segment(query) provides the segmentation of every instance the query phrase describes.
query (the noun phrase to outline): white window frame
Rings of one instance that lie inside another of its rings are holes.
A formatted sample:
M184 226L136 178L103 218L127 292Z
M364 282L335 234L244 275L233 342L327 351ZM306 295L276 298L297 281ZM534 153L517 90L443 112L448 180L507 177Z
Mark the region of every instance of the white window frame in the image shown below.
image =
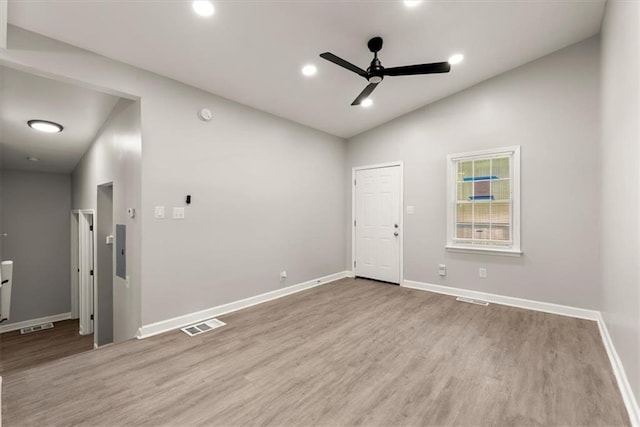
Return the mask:
M520 145L501 148L447 155L447 239L446 250L453 252L462 252L511 256L518 256L522 255L520 233ZM454 239L456 229L455 225L456 213L457 170L457 161L477 160L510 156L511 192L511 231L512 239L511 246L479 246L458 242Z

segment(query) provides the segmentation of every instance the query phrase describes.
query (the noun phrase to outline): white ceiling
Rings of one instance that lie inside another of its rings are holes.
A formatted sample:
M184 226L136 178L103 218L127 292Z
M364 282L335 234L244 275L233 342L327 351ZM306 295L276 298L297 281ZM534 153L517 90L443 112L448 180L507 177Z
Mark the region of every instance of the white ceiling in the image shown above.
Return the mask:
M9 1L9 23L175 79L242 103L342 137L349 137L503 72L598 33L606 0L511 0L425 1L414 8L407 8L402 1L308 1L294 0L213 1L217 12L208 19L193 14L190 1ZM452 53L463 52L466 59L449 74L405 77L387 77L372 95L374 106L368 109L349 105L366 84L364 79L317 57L321 52L329 51L365 69L372 58L365 44L372 36L382 36L385 43L379 57L387 67L446 60ZM305 63L316 63L319 71L314 78L304 78L299 70Z
M4 67L0 67L0 141L2 152L1 167L11 169L68 173L72 171L91 143L94 137L107 118L118 100L116 97ZM42 119L57 122L64 126L64 131L56 134L48 134L35 131L27 126L27 121L32 119ZM27 161L28 156L38 157L40 162Z

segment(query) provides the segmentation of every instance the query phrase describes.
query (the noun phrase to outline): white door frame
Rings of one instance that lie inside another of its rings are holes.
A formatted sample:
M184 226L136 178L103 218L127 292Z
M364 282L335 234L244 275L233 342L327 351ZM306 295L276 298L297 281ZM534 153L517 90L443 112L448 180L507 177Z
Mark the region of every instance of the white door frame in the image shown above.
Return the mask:
M84 332L85 335L90 334L94 334L94 342L95 340L95 335L94 333L97 320L95 315L93 323L87 324L87 322L91 320L86 318L89 314L95 314L95 303L96 293L95 291L97 283L96 274L96 253L97 249L96 245L95 230L94 231L92 250L92 261L94 273L93 278L93 284L90 297L92 301L91 313L87 313L83 312L83 305L80 296L80 289L82 281L78 279L78 312L80 320L80 330ZM96 213L94 209L80 209L78 210L73 210L72 213L77 214L79 219L78 224L78 239L75 244L75 248L78 252L78 266L80 262L80 245L79 241L80 237L80 228L85 224L84 215L92 215L94 227L96 222ZM77 273L77 267L76 268L76 275ZM72 250L74 249L72 245Z
M399 227L400 232L399 239L399 273L400 281L399 285L402 286L404 281L403 247L404 245L404 181L404 168L403 161L395 161L390 162L353 167L352 172L351 184L352 192L352 216L351 221L352 239L352 252L350 268L355 277L355 271L354 264L356 257L356 228L355 224L356 218L356 172L364 170L385 168L390 167L400 167L400 204Z
M71 259L70 271L71 279L71 319L79 319L79 271L78 273L79 265L79 237L78 233L79 221L79 210L72 210L70 215L71 229L70 240L71 238Z

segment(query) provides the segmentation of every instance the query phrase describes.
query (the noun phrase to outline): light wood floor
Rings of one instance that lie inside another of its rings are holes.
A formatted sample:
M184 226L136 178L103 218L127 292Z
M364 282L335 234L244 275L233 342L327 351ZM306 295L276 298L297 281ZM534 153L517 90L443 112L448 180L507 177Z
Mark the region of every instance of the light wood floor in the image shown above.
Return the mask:
M9 375L4 379L3 418L5 426L26 425L159 426L220 425L328 426L351 425L374 426L416 425L502 426L545 425L629 425L629 421L596 326L593 322L496 305L485 307L457 302L451 297L361 280L346 279L221 317L229 325L193 338L177 331L144 340L128 342L62 359Z
M93 349L93 335L83 336L79 335L79 320L67 320L54 323L54 328L23 335L17 330L0 334L0 377L22 370L29 369L44 363Z

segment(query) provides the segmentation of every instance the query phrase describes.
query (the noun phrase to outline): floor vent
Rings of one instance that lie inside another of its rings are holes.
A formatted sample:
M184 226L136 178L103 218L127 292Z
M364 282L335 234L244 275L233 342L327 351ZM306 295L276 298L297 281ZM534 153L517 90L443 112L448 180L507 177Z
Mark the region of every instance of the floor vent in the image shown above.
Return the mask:
M54 327L53 323L49 322L45 323L33 326L27 327L20 329L20 333L22 334L26 334L52 328Z
M457 301L474 304L483 306L487 306L490 304L489 303L485 301L479 300L463 297L457 297L456 300Z
M195 336L226 325L225 323L217 319L211 319L204 322L186 327L181 329L185 333L190 336Z

